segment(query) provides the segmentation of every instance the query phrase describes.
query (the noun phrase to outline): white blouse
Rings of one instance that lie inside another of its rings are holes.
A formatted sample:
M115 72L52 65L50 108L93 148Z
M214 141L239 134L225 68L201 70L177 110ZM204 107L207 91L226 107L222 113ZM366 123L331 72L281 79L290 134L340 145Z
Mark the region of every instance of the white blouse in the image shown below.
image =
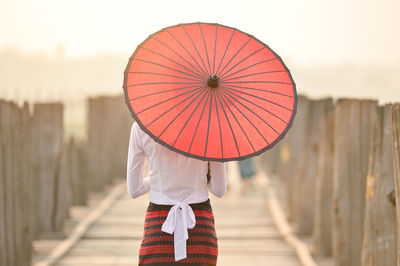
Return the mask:
M128 191L132 198L136 198L150 191L149 196L151 202L156 204L165 205L174 205L170 210L167 218L162 227L162 231L166 232L170 234L174 234L174 248L176 261L186 258L186 241L188 238L188 229L193 229L196 223L195 216L192 209L189 204L204 202L208 199L208 189L214 194L219 197L223 196L227 190L226 171L224 163L216 162L210 162L211 180L207 185L207 176L208 166L207 162L192 158L186 157L163 146L154 141L151 137L141 130L138 124L134 122L131 128L127 164L127 185ZM145 156L150 164L151 171L150 176L143 178L144 170Z

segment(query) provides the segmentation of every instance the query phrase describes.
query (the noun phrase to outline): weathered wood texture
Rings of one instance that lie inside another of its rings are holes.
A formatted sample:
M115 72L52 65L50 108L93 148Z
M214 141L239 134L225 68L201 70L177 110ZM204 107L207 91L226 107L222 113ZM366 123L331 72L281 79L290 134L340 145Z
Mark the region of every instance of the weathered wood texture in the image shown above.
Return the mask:
M275 177L279 174L281 166L280 150L281 142L278 142L274 147L266 152L263 153L260 157L264 165L263 170L264 168L266 173L271 179Z
M400 225L400 168L400 104L395 104L392 108L391 116L392 122L392 140L393 158L394 162L395 190L396 211L397 223L397 265L400 266L400 229L399 231Z
M376 121L374 128L374 134L372 142L372 151L370 155L369 166L367 181L364 232L362 255L362 266L373 266L377 265L384 266L389 266L396 265L397 261L397 238L396 221L394 175L392 141L391 118L391 105L385 105L377 109Z
M65 184L64 179L64 175L61 171L61 167L63 162L63 105L60 103L41 103L34 105L33 118L33 142L36 155L34 159L35 174L37 178L35 189L37 192L36 206L37 214L37 229L39 233L46 232L52 232L61 231L61 225L58 218L62 212L65 216L65 211L58 208L60 203L62 204L64 193L68 193L69 187L61 187Z
M126 107L123 96L103 96L88 99L88 163L89 189L99 190L106 184L110 183L113 178L126 175L126 160L128 149L129 134L131 125L133 121Z
M64 145L63 130L63 105L59 103L41 103L33 105L33 115L30 115L28 105L20 107L13 103L0 100L0 265L30 265L31 259L32 239L45 236L49 233L62 232L64 222L69 216L69 212L71 204L80 205L86 204L88 195L88 145L84 143L77 143L72 139ZM92 129L89 138L91 142L94 176L93 181L97 189L101 189L115 177L125 177L126 159L130 127L133 120L126 109L123 97L101 97L99 106L89 120L98 124Z
M87 175L85 170L87 162L85 154L85 143L80 143L76 142L74 138L71 138L68 143L67 150L67 160L69 180L71 191L71 205L86 205L87 201L88 193L88 180Z
M295 174L294 186L296 188L293 193L294 227L297 233L301 235L311 235L313 230L315 199L315 193L317 170L317 164L319 156L320 126L319 128L320 119L324 119L326 110L322 107L322 103L326 100L311 100L309 103L309 108L308 117L306 121L306 130L305 137L302 142L301 155L299 158L299 164L297 172Z
M55 197L56 201L55 212L53 213L54 217L54 222L56 232L62 231L64 220L69 217L69 207L71 206L72 198L72 188L70 184L70 178L69 174L70 170L70 166L68 163L68 150L67 146L63 143L61 154L61 156L55 178L56 178L56 181L54 189L56 194Z
M365 196L366 180L373 127L375 119L377 105L377 101L356 100L342 99L337 102L335 109L334 157L333 178L334 211L333 214L333 246L334 260L336 266L357 266L361 265L361 253L363 237L363 230L365 203Z
M314 224L313 235L313 254L320 256L332 256L332 226L333 208L332 204L333 198L333 192L332 188L333 180L333 154L334 140L333 136L334 130L334 124L333 99L327 99L322 101L320 106L323 116L319 123L320 139L318 145L319 154L317 162L316 189Z
M286 195L286 205L288 220L293 222L294 216L294 194L295 188L294 184L296 173L298 172L300 159L304 154L302 148L303 142L307 137L307 122L309 111L310 100L304 96L299 96L297 108L297 113L292 127L280 146L280 155L281 159L280 176L284 179L286 188L285 187Z
M31 155L30 123L29 112L27 104L20 108L14 103L0 100L0 214L0 265L19 266L30 265L32 245L32 233L30 230L30 225L31 189L30 185L32 181L30 180L32 172Z

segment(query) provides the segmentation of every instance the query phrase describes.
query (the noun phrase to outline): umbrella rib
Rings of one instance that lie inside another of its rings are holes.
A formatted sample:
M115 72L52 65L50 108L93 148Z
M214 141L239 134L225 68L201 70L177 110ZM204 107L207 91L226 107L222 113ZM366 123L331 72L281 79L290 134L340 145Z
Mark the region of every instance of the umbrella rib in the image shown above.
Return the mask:
M197 26L199 26L201 33L205 49L206 53L207 61L208 61L209 71L211 75L211 67L209 58L207 49L206 42L204 36L203 31L200 24Z
M228 96L232 99L234 99L240 104L243 106L243 104L236 99L231 95L228 93L224 92L224 90L221 90L221 93L224 94L227 100L241 113L243 117L245 117L248 122L254 127L259 134L264 140L267 144L268 145L270 144L263 135L254 124L250 120L246 115L244 115L242 111L226 96ZM243 107L245 107L254 114L258 117L265 123L266 123L272 128L269 124L260 117L254 112L245 106Z
M221 78L225 77L223 76L225 75L234 68L254 55L260 51L266 48L265 46L255 51L243 59L238 62L229 69L227 70L223 73L221 73Z
M168 48L177 55L181 58L192 67L193 67L194 70L196 70L197 74L201 76L202 74L200 70L196 67L193 65L188 61L181 55L179 54L173 49L169 46L163 42L154 37L154 39L162 44Z
M201 60L202 63L204 67L204 70L207 72L207 69L203 60L203 59L200 54L197 48L197 47L194 42L192 38L189 34L184 26L182 26L182 27L187 35L191 41L198 55ZM211 74L209 73L207 73L207 75Z
M228 86L225 86L226 89L235 91L243 94L257 98L271 103L285 109L289 111L293 111L293 110L284 106L274 102L258 96L251 94L235 89Z
M199 119L194 133L192 139L191 143L189 147L188 154L190 151L195 137L201 120L206 106L206 104L210 95L210 89L207 94L207 98L206 99Z
M148 124L145 126L148 127L156 121L162 117L170 111L178 106L189 99L194 96L198 93L201 93L201 91L198 91L191 94L186 98L181 101L177 104L173 106L167 110L163 113Z
M204 72L204 70L193 56L186 48L181 42L181 41L176 38L169 30L166 30L166 32L170 34L172 38L174 38L187 53L193 60L197 65L202 73L205 75L206 75L208 74Z
M142 46L141 48L148 51L156 54L171 61L172 62L186 69L196 75L200 78L201 78L201 75L200 75L192 70L183 65L168 57L157 52Z
M164 103L174 99L181 96L192 92L199 89L200 88L202 87L196 87L196 88L189 91L187 91L178 95L177 95L173 97L160 102L152 105L137 113L135 114L137 115L141 114L141 113L150 109L156 106ZM130 101L132 101L131 99Z
M265 92L272 93L284 96L291 98L294 98L294 96L285 94L278 92L274 91L266 90L255 88L240 86L234 85L230 84L232 85L229 85L229 87L240 88L242 89L253 90Z
M221 95L220 95L219 91L217 91L217 95L220 102L221 108L223 111L229 126L233 137L234 139L238 154L239 158L241 156L240 153L240 149L239 151L238 144L236 138L236 137L232 128L231 124L229 120L226 112L221 99ZM228 107L227 105L227 109L229 109Z
M209 116L208 121L207 131L206 142L205 146L204 153L203 157L206 157L207 148L208 144L209 131L210 127L211 115L212 108L213 90L210 90L211 95L210 100Z
M234 83L232 84L239 83L270 83L279 84L288 85L292 85L292 83L285 82L271 81L236 81L234 82L230 81L228 82L224 82L224 84L230 84Z
M243 133L248 141L253 150L254 153L256 151L248 136L247 135L242 126L235 115L234 115L233 111L229 108L228 109L241 129ZM222 94L223 92L221 89L221 96L225 96L220 98L222 98L223 102L224 101L227 106L228 106L228 105L225 100L224 97L227 98L225 95L226 94ZM241 112L240 113L244 116ZM231 103L233 104L232 101ZM234 106L236 107L235 104Z
M198 85L193 85L191 86L181 87L167 90L154 92L149 94L144 95L132 98L133 99L129 99L129 101L131 101L146 97L154 95L168 92L173 91L185 89L195 87Z
M226 47L223 55L220 62L217 70L216 73L219 73L219 69L220 69L222 63L227 51L229 46L230 46L231 41L236 30L233 30L232 34L231 34L230 38Z
M199 83L195 82L150 82L146 83L140 83L127 85L127 87L141 86L144 85L153 85L170 84L195 84L200 85Z
M221 149L221 158L224 158L223 151L223 141L221 128L220 117L219 118L218 103L216 93L213 93L213 94L215 98L216 109L218 122L219 128L220 137Z
M250 41L252 39L250 36L249 38L239 49L230 59L221 70L220 72L222 73L225 69L232 61L241 51Z
M175 120L195 101L206 89L204 87L203 90L199 91L198 95L190 102L184 107L185 108L181 110L180 113L177 114L171 121L167 126L160 134L158 137L159 138L160 138L162 134L166 131ZM192 94L194 95L197 93Z
M276 57L274 58L268 59L258 62L246 67L236 71L237 72L234 72L228 75L223 77L224 78L226 78L243 71L255 66L259 64L260 64L274 60L279 59ZM226 71L225 75L227 73Z
M135 71L131 71L127 73L132 74L147 74L154 75L167 76L171 77L184 79L196 81L200 81L201 79L199 78L195 79L181 76L177 76L168 74L153 72L149 72Z
M275 70L273 71L269 71L254 73L241 76L229 78L230 79L224 79L224 82L233 80L241 78L253 76L263 74L277 73L286 72L285 70Z
M214 51L213 66L213 71L211 72L216 73L214 72L215 70L215 60L216 54L217 40L217 36L218 28L219 27L215 26L216 27L215 32L215 36Z
M194 76L190 74L174 68L172 68L162 64L154 62L141 59L134 58L131 60L133 60L146 63L157 65L174 71L182 73L186 75L191 76L195 78L199 78L196 76Z
M200 104L203 100L206 94L207 93L204 93L202 97L198 103L189 117L182 128L175 140L173 145L174 147L176 143L181 134L188 123L194 114ZM203 92L207 92L207 90L203 91Z
M261 106L260 106L249 100L243 97L232 92L230 92L234 95L254 105L265 111L274 116L286 124L288 123L270 111ZM225 89L229 89L229 87L224 87Z

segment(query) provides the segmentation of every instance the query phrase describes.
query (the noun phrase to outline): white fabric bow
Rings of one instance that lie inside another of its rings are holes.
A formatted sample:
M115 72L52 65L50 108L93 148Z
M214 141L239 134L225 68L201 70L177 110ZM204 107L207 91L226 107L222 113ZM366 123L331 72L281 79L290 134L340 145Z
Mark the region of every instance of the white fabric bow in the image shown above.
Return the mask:
M175 261L187 258L186 246L186 242L189 237L188 229L193 229L196 224L196 219L193 210L187 203L179 202L170 208L167 218L163 224L161 229L162 231L170 234L174 234L174 245Z

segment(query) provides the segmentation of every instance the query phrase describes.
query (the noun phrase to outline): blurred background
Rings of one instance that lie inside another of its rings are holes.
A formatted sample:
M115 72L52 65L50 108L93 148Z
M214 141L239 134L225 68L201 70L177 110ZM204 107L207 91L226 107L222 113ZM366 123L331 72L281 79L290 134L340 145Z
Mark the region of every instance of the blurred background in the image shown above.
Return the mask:
M150 34L164 27L185 22L215 22L234 27L253 35L267 44L280 55L292 73L299 92L312 98L325 96L379 99L380 103L400 101L400 49L399 18L400 0L347 0L325 1L312 0L294 1L237 0L201 1L145 1L123 0L114 1L42 0L1 0L0 8L0 98L11 99L20 103L24 101L33 102L64 101L66 107L64 122L67 135L85 138L85 99L89 96L122 94L123 72L130 56L138 45Z

